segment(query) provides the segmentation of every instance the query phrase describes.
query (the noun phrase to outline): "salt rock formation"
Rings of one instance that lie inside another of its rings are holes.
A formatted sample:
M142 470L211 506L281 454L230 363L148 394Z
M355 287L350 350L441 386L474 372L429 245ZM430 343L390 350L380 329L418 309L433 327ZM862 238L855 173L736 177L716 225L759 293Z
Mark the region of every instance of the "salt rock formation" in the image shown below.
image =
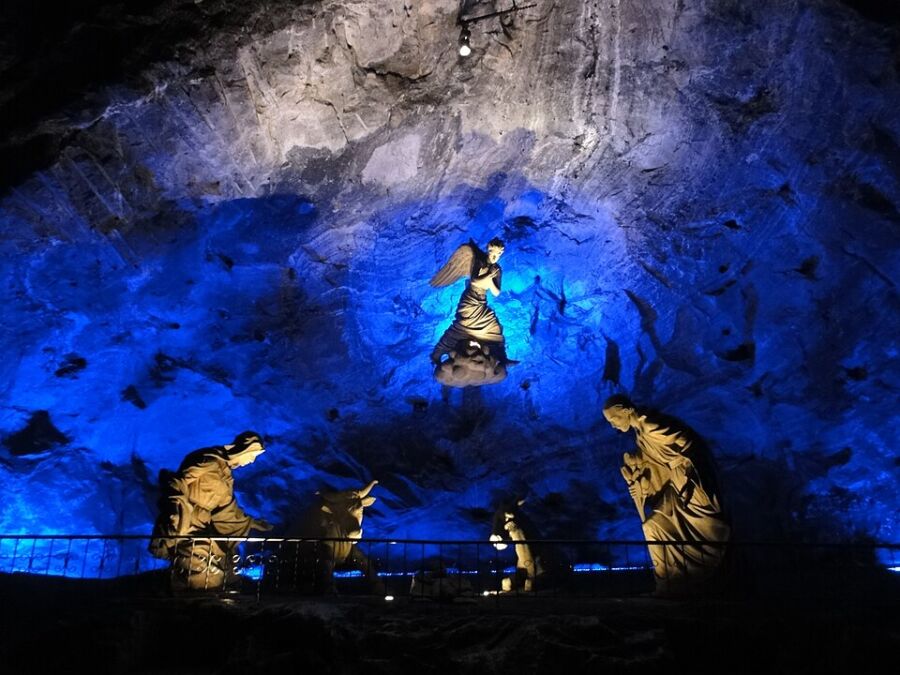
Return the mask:
M681 417L706 438L718 460L737 538L807 536L897 538L896 455L900 136L896 22L837 0L782 2L543 2L513 15L472 23L472 56L457 56L457 3L448 0L311 2L207 0L201 3L142 3L140 10L96 3L56 17L23 17L2 48L3 191L0 206L2 290L0 457L0 531L149 532L159 468L173 468L186 452L248 427L265 432L270 452L243 475L241 504L278 522L323 484L340 489L378 475L383 495L367 520L367 535L484 537L487 508L496 492L528 488L532 510L550 536L641 537L616 465L624 447L602 420L601 401L617 391ZM430 290L426 281L459 240L506 239L503 294L494 305L516 365L503 382L480 391L444 391L433 380L428 353L450 318L459 292ZM500 6L476 1L466 10L478 15Z

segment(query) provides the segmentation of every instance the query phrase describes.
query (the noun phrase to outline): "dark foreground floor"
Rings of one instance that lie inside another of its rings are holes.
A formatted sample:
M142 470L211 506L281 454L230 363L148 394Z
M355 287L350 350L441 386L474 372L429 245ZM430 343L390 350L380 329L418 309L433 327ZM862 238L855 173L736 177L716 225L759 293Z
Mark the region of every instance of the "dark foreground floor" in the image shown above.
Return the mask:
M400 598L390 604L379 598L345 597L322 599L252 596L170 598L147 591L147 586L0 575L0 671L9 675L24 673L148 673L198 674L217 673L416 673L666 673L900 673L900 603L890 594L860 602L848 599L819 602L752 597L685 602L646 597L577 599L556 597L479 598L463 603L431 603Z

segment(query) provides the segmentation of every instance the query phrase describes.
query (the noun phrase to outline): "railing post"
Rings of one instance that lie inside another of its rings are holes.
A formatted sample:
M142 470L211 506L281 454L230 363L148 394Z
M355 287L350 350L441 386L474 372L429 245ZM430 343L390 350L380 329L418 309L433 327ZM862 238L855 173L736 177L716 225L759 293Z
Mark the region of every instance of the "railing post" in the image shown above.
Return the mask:
M85 576L85 571L88 557L88 553L89 549L90 539L85 538L85 547L83 555L80 577L78 578L83 579Z
M493 569L495 577L492 591L494 598L494 602L495 606L499 606L500 591L502 590L502 584L503 572L499 562L499 552L496 545L492 545L493 553Z
M407 558L408 560L407 551L408 544L405 540L403 543L403 578L404 582L401 586L401 589L405 587L405 590L408 594L409 590L409 584L405 583L408 581L407 577L409 576L408 571ZM413 575L413 579L415 578Z
M473 592L477 596L481 596L483 592L481 581L480 554L480 547L481 543L480 540L475 543L476 550L475 563L475 574L474 574L476 582L473 586Z
M283 557L284 546L285 542L281 541L278 545L277 552L275 555L274 566L275 579L274 582L274 590L276 593L280 591L280 586L281 568ZM268 569L268 565L264 565L264 570Z
M15 541L14 549L10 565L10 573L15 573L15 563L18 549L20 541L20 537L16 536Z
M68 567L71 557L72 537L68 537L68 543L66 553L64 559L63 577L67 577Z
M385 546L385 568L386 575L385 577L386 581L384 585L385 595L393 595L392 590L394 585L392 581L393 578L390 567L390 553L392 544L388 542ZM378 571L377 566L374 570L377 579Z
M462 592L463 588L462 583L463 579L462 554L462 546L458 544L455 544L457 555L457 563L456 590L457 598Z
M331 588L336 588L336 583L334 579L334 575L336 564L336 551L338 540L331 540L331 553L330 576L329 583L331 586Z
M293 560L293 587L296 591L300 588L299 584L300 564L300 555L301 551L300 547L301 541L299 540L293 541L295 553Z
M118 545L118 553L116 563L116 570L115 577L117 578L120 576L123 553L125 543L123 539L117 537Z
M45 576L49 576L50 572L50 568L52 563L52 555L54 543L54 539L50 539L49 544L49 548L47 558L48 558L46 567L44 573Z
M142 555L142 551L145 547L143 545L143 539L139 540L136 540L135 564L134 565L133 573L136 577L140 572L140 564Z
M256 580L256 601L258 604L261 600L261 595L262 585L265 574L265 567L266 553L268 542L268 537L263 537L260 543L260 547L259 562L260 570Z
M33 565L34 559L35 550L37 539L33 537L31 551L29 557L28 569L28 573L31 573Z

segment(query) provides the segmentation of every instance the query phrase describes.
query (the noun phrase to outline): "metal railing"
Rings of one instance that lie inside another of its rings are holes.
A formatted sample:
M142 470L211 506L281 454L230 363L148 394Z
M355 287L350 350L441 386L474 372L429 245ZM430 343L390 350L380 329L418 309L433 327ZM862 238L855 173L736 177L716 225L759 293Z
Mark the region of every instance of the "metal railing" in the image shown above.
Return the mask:
M900 598L900 544L826 544L755 542L703 543L677 541L648 543L644 541L544 540L518 542L499 552L489 541L384 539L354 540L319 538L237 537L172 537L173 560L158 559L148 552L148 536L116 535L0 535L0 574L25 574L84 580L131 580L135 588L213 591L256 595L314 594L371 595L416 601L472 601L483 596L527 598L566 597L627 597L662 592L682 597L737 596L749 597L765 595L786 599L832 599L852 596L858 600ZM517 566L516 545L528 545L539 566L530 574ZM653 558L671 559L672 577L654 576ZM715 564L679 566L679 560L698 555L715 557ZM348 549L355 560L342 559ZM650 547L661 555L650 556Z

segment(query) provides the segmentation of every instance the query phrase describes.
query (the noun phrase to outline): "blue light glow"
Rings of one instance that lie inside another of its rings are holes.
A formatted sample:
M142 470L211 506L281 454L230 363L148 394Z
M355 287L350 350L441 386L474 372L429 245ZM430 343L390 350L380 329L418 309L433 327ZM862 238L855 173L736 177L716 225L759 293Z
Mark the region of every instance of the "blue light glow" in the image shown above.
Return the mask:
M897 390L893 269L897 269L897 247L878 217L891 219L897 184L875 153L841 145L833 157L867 157L835 173L809 149L770 141L778 157L743 145L721 160L728 170L656 209L639 202L645 183L617 187L636 203L561 188L507 168L471 185L461 181L398 201L363 196L343 210L329 195L272 194L228 200L174 199L126 231L104 234L70 201L32 222L27 206L42 205L47 191L67 193L49 174L0 203L0 255L2 321L17 328L0 336L3 351L0 478L6 497L0 510L0 531L11 533L148 533L156 515L157 476L195 448L228 442L238 430L257 428L269 439L269 452L236 474L237 498L246 509L287 529L322 487L348 488L378 478L377 503L366 516L367 536L476 539L488 535L485 513L501 493L528 491L539 519L563 537L634 538L642 534L616 469L627 442L605 426L598 407L607 394L622 391L684 419L707 437L722 468L725 494L741 530L750 538L777 531L788 515L804 530L889 541L898 533L893 454L897 414L885 393ZM509 356L520 361L500 386L445 392L432 380L428 352L452 318L464 282L434 290L426 281L470 237L482 246L495 235L506 239L502 293L489 301L503 325ZM26 566L64 575L83 563L86 574L121 574L146 567L136 554L92 550L65 555L40 544ZM613 551L604 562L611 569L627 569L631 551ZM147 170L161 178L170 160L153 156ZM842 145L859 130L842 128L827 137ZM893 569L898 561L885 551L878 560ZM433 544L420 554L447 559ZM19 553L1 563L20 570Z
M258 564L240 568L238 572L240 575L257 582L263 578L265 569L263 565Z

